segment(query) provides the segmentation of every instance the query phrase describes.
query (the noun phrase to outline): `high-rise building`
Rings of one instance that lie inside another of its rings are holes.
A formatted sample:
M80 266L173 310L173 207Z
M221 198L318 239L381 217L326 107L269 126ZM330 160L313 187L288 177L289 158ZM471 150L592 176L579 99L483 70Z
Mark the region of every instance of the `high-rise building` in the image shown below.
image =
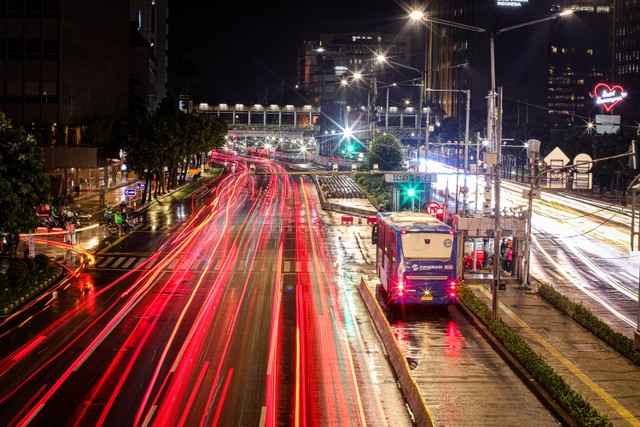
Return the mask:
M503 116L505 120L521 123L529 121L549 120L556 125L567 125L579 118L587 118L595 113L594 104L589 95L598 80L607 80L610 71L609 32L611 14L608 0L549 1L507 0L436 0L429 11L434 17L479 28L485 31L475 31L434 23L428 23L425 52L425 65L432 70L427 76L427 87L446 89L471 89L472 109L477 117L482 117L487 112L487 96L491 86L490 47L490 36L500 29L507 29L494 36L495 86L503 88ZM454 92L427 93L427 101L441 105L447 114L463 117L465 100ZM573 8L577 15L520 26L545 18L565 8ZM458 64L468 64L462 67L453 67Z
M601 107L597 105L592 93L598 82L610 83L611 60L610 49L611 8L608 0L581 0L572 2L566 6L574 11L575 15L558 21L549 37L548 57L547 110L552 125L562 127L572 124L582 125L587 121L591 121L600 111Z
M628 114L637 120L640 119L640 2L636 0L613 0L613 71L612 84L621 84L627 93L627 97L620 107L620 111Z
M168 4L168 0L131 0L130 5L130 20L135 23L135 27L149 44L151 51L150 65L147 85L148 84L149 89L147 103L149 109L153 111L165 96L167 92L168 70L168 18L169 11Z
M0 38L0 107L15 124L23 126L45 143L55 141L65 144L73 144L81 142L83 126L100 116L126 117L128 102L128 60L129 46L127 1L91 2L80 0L45 0L41 1L0 2L0 27L2 31Z

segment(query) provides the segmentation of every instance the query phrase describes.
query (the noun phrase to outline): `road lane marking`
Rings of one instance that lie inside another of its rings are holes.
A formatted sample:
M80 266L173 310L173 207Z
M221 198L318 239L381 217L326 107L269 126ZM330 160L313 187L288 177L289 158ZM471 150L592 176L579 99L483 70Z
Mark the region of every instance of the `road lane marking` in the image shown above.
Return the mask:
M583 372L568 359L541 336L529 327L527 323L518 316L498 300L499 307L537 342L542 346L574 375L579 379L590 389L599 396L621 416L633 426L640 426L640 420L636 419L628 410L606 391L589 378L589 376ZM472 285L471 287L480 289L482 293L490 299L492 295L487 289L480 285Z

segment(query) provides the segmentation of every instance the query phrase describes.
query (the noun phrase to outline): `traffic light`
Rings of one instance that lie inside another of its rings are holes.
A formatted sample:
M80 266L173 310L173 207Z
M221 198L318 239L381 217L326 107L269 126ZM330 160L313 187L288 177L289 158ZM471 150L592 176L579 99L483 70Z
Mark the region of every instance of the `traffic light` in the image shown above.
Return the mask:
M347 147L347 151L350 153L352 153L354 150L354 146L351 144L350 143Z
M407 195L410 197L414 197L415 195L415 190L413 188L409 188L407 191Z

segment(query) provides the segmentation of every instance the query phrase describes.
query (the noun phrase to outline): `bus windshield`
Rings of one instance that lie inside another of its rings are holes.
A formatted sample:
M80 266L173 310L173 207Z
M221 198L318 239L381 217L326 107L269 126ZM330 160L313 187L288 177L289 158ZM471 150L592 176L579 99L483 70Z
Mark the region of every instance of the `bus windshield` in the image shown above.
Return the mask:
M432 233L408 233L401 235L403 255L406 260L433 260L437 259L444 260L450 260L453 248L453 238L450 234Z

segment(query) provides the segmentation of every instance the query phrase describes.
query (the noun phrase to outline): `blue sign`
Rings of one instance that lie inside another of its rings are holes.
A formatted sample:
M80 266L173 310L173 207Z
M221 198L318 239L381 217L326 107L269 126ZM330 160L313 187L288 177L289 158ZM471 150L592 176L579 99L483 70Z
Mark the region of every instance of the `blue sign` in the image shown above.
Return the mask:
M125 195L128 196L135 196L136 194L136 190L134 189L126 189L125 191Z
M144 188L146 187L146 183L141 182L137 182L139 183L136 183L137 188L145 189Z

